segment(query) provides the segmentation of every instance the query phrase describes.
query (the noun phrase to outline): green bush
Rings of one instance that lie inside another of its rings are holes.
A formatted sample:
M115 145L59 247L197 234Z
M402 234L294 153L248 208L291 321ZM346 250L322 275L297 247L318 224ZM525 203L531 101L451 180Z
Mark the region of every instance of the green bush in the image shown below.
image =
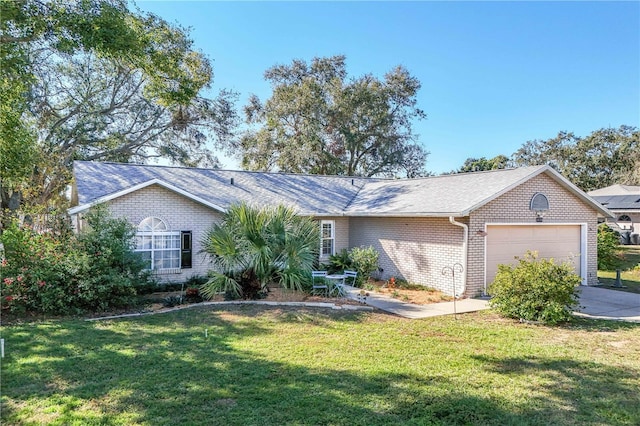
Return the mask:
M349 253L346 249L342 249L341 251L329 257L329 264L327 265L327 269L330 274L341 273L345 270L350 270L354 268L353 261Z
M133 252L133 243L135 236L135 228L124 219L111 218L106 208L94 208L86 216L88 228L78 235L78 242L80 247L89 257L88 268L78 286L78 295L81 308L89 311L104 310L114 307L126 306L132 304L137 293L136 286L144 287L149 278L149 272L144 270L145 264L137 253Z
M620 256L620 252L618 248L620 239L619 233L610 228L607 224L603 223L598 227L597 240L597 254L598 270L614 270L620 266L621 261Z
M492 297L489 303L497 312L506 317L531 321L538 321L548 324L555 324L570 320L572 313L572 309L577 303L577 287L581 281L580 277L573 272L571 265L567 264L558 265L551 259L538 259L536 252L527 252L524 258L520 258L516 266L499 265L496 277L489 289L489 293Z
M267 288L272 283L287 289L302 290L308 283L311 271L318 254L318 234L317 223L310 218L298 216L293 209L282 206L258 209L244 204L232 205L225 214L220 224L214 224L203 239L203 251L209 255L214 269L209 272L209 281L201 287L203 297L210 298L219 293L227 293L235 297L247 299L256 299L262 297Z
M0 292L2 296L2 306L16 312L73 313L77 300L77 294L73 289L81 278L87 263L86 255L69 243L69 240L50 233L38 233L28 226L18 227L14 222L4 230L1 239L5 249L5 256L2 261Z
M95 311L131 305L135 302L136 286L147 284L149 276L137 254L132 251L134 231L125 220L109 218L105 208L93 209L87 216L89 228L79 235L44 232L37 232L28 226L9 225L0 238L5 248L0 270L0 292L2 307L17 312L33 312L51 314L75 314L86 311Z
M379 266L378 262L380 253L371 246L368 247L355 247L351 249L349 253L352 260L354 269L358 272L357 283L359 287L370 278L373 273L377 271Z

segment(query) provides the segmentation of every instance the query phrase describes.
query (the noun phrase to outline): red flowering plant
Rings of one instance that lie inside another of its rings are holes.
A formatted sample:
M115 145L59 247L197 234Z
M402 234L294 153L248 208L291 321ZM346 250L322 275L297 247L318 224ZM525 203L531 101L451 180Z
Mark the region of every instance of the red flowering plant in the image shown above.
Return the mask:
M75 258L74 251L69 248L65 240L49 233L39 233L27 226L20 227L13 225L4 230L2 237L6 257L0 262L1 267L0 296L2 307L19 312L29 311L52 312L62 312L69 302L64 296L65 291L57 286L47 286L47 283L53 283L66 282L69 277L68 263L67 259Z
M394 289L396 286L396 279L395 277L391 277L387 282L387 287L390 289Z
M56 314L75 314L87 311L100 311L133 304L137 286L148 285L149 275L144 269L144 264L131 247L136 231L123 219L112 219L105 209L98 209L85 215L89 227L78 235L70 233L37 232L29 227L13 224L4 229L0 239L4 247L4 257L1 262L0 295L2 306L14 310Z
M198 303L203 301L199 288L195 287L188 287L185 292L185 298L188 303Z

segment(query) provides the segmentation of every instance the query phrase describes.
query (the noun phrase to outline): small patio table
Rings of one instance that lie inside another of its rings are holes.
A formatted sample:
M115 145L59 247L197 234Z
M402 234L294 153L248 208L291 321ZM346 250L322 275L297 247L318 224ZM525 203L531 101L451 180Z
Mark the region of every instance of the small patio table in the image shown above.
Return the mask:
M346 275L342 274L332 274L324 277L326 279L331 283L329 291L329 294L332 294L335 290L338 297L346 297L346 291L344 286L345 282Z

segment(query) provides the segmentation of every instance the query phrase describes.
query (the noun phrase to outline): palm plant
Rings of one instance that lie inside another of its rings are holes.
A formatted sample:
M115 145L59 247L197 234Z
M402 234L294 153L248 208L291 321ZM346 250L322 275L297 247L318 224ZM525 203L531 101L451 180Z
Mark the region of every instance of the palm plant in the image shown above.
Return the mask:
M203 295L210 298L219 292L229 293L239 298L254 299L270 284L277 284L288 289L301 290L307 281L319 248L319 235L318 226L312 219L298 216L293 209L282 206L258 209L244 204L230 206L221 223L212 226L203 239L203 251L211 258L214 269L209 273L210 279L202 288Z

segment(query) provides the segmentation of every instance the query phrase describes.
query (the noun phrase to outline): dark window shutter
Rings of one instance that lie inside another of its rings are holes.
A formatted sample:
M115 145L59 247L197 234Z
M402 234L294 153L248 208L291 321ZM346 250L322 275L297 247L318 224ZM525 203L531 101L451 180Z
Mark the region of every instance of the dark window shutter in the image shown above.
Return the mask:
M181 231L181 269L187 269L192 268L192 231Z

